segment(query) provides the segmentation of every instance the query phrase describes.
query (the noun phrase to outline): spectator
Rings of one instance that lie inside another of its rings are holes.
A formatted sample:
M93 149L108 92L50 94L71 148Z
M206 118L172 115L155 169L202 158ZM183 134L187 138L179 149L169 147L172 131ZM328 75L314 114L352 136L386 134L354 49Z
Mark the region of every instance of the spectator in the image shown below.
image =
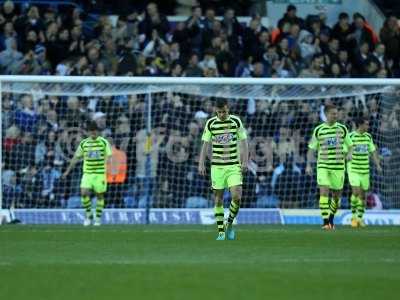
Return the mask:
M351 73L352 75L353 69L352 65L349 61L349 58L348 53L345 49L341 49L339 52L338 61L339 59L338 63L341 71L340 72L342 76L346 77L350 77Z
M59 204L55 201L59 198L58 194L59 190L59 180L61 176L61 172L54 166L54 159L55 161L54 153L48 152L45 157L44 163L42 167L39 172L39 176L42 184L41 191L41 196L37 206L41 207L52 208L59 206Z
M357 74L365 74L365 70L367 62L368 62L373 59L372 58L370 52L369 44L367 42L363 42L356 54L355 59L355 67Z
M167 19L164 15L159 12L157 6L154 2L150 2L146 8L145 17L143 21L139 25L139 32L145 34L146 37L151 37L154 30L158 31L160 38L164 38L166 34L169 30L169 24Z
M385 45L381 43L379 43L375 45L375 48L371 56L371 60L372 58L380 68L383 67L385 67L387 62L386 63L385 50Z
M43 187L43 183L41 181L41 177L38 171L38 168L34 165L28 165L25 172L22 174L21 181L21 186L23 190L23 194L22 199L24 207L28 208L32 207L37 208L38 206L38 201L41 197L41 188Z
M383 26L380 32L380 36L381 42L385 45L386 49L386 54L387 58L393 60L397 67L399 62L400 46L400 30L397 17L392 15L388 17Z
M138 206L142 208L146 207L148 199L152 204L153 198L153 190L156 186L156 179L159 163L160 146L164 139L164 135L158 134L154 129L151 133L150 138L152 142L152 146L150 150L146 148L147 134L145 129L140 129L135 136L136 154L136 161L135 184L136 188L135 197L138 202ZM146 165L147 158L146 160L147 155L150 155L150 165Z
M322 55L317 55L319 54L315 55L309 68L301 70L300 77L323 77L325 74L324 70L325 66L324 63L324 59Z
M85 39L82 33L82 31L81 26L79 26L75 25L71 30L70 35L71 39L70 40L70 44L68 49L70 58L71 57L77 57L85 54Z
M290 23L290 25L297 24L302 30L304 27L304 20L296 15L297 11L297 7L291 4L287 6L286 14L285 12L284 16L278 22L278 28L280 28L282 30L284 23Z
M106 199L108 199L107 204L108 207L116 208L120 208L124 207L123 199L126 189L127 165L127 157L126 152L117 147L112 138L108 138L109 143L112 145L112 154L110 158L107 163L107 180L108 186Z
M11 94L6 93L2 93L2 123L1 121L2 129L3 135L5 131L13 125L14 121L14 119L13 102L11 98Z
M190 38L190 32L186 26L187 25L183 22L178 22L172 36L172 40L174 44L175 43L179 44L180 49L182 49L182 54L184 57L188 57L192 51L190 43L191 39ZM198 55L199 55L199 52L194 52Z
M0 52L0 72L4 74L10 74L12 71L16 67L12 65L18 65L19 63L23 58L23 54L17 50L17 45L15 40L12 40L6 49Z
M42 141L37 144L35 148L35 165L39 166L45 164L46 155L54 158L53 163L55 166L59 166L63 165L65 161L65 157L60 145L58 141L58 137L56 131L49 131Z
M204 30L209 31L207 30L212 30L214 22L216 21L215 14L215 9L211 7L207 7L205 10L205 16L203 20L202 21L204 29Z
M365 21L364 17L360 14L356 12L353 16L352 33L351 37L356 42L352 44L356 47L356 48L361 47L362 44L367 43L370 49L373 48L374 43L373 42L373 37L371 33L365 26Z
M239 53L238 51L241 47L240 41L242 37L242 33L243 29L242 27L235 16L235 10L232 8L227 8L225 11L223 20L222 21L222 27L224 30L224 32L227 36L227 40L229 44L229 47L233 53L234 52Z
M16 172L11 170L3 170L2 175L2 204L4 208L19 208L24 207L24 203L22 202L23 198L23 192L22 188L20 184L18 184Z
M3 50L11 48L16 48L16 42L18 38L16 31L14 30L14 26L12 22L8 22L4 24L3 31L2 35L0 35L0 50ZM15 46L12 46L12 43L15 43Z
M200 6L194 6L192 9L192 14L188 19L186 22L187 33L189 36L189 45L188 45L192 51L198 53L202 53L204 25L202 22L202 10Z
M143 54L148 57L150 56L154 57L158 51L160 51L161 48L164 44L165 46L165 41L160 37L158 31L155 29L154 29L151 34L151 39L147 44L143 50Z
M319 47L319 39L315 39L313 35L309 32L304 30L300 32L299 40L300 44L299 43L301 57L306 64L310 63L313 56L317 53L321 52L321 50Z
M75 127L79 128L82 124L85 124L87 120L87 115L86 117L84 111L81 110L80 107L79 101L77 97L72 96L67 99L67 109L64 116L63 117L67 127Z
M341 48L347 50L348 52L353 50L352 47L352 40L353 36L352 33L353 31L349 22L349 16L347 13L343 12L339 14L338 21L333 28L332 33L332 37L336 38L339 42Z
M10 168L16 172L20 172L22 173L26 172L27 168L35 164L35 149L36 145L32 133L25 131L22 136L21 142L12 147L11 151L9 153L9 158Z
M6 22L15 22L15 21L17 18L17 14L15 10L15 6L13 2L9 0L8 0L4 2L3 5L1 12Z
M22 107L22 108L18 110L15 114L15 124L23 131L31 132L31 133L35 131L39 121L39 117L35 110L32 97L31 95L24 95L21 97Z

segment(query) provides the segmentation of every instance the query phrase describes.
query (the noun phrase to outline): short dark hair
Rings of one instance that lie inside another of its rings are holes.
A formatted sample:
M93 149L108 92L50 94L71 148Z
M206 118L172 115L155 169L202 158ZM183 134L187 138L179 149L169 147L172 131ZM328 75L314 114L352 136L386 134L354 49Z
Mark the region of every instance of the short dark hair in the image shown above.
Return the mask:
M90 121L87 125L87 130L90 131L94 131L98 130L98 127L96 122L94 121Z
M366 117L364 116L360 116L356 118L355 121L354 120L356 126L358 127L362 125L366 122L370 120Z
M334 109L338 109L337 108L334 104L326 104L324 110L325 114Z
M216 100L216 105L215 103L216 108L221 108L219 109L223 108L228 105L228 103L227 99L223 98L220 98Z
M295 5L291 4L290 3L287 7L286 11L288 12L294 10L298 11L297 10L297 9Z
M345 12L341 12L339 15L339 20L345 19L349 19L349 15Z

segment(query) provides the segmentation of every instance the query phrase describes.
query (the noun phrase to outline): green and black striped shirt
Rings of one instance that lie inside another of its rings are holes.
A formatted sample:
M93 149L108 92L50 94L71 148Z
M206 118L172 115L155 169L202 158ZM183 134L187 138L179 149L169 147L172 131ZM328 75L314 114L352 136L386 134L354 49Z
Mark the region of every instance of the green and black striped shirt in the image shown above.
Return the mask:
M352 142L349 136L346 126L337 122L331 126L326 123L321 124L314 129L313 135L311 140L309 144L309 148L319 151L318 152L317 168L333 170L345 170L345 154L348 147L352 146Z
M375 152L376 148L373 142L372 136L366 132L362 134L356 131L350 133L350 138L353 142L353 146L352 161L348 162L348 171L361 174L369 174L370 168L370 163L369 159L370 153Z
M89 137L81 141L75 154L75 157L79 158L83 158L83 174L106 174L106 165L107 159L112 153L111 147L109 143L105 138L99 136L95 139Z
M207 120L202 137L202 141L208 142L212 142L212 157L211 164L214 166L220 166L222 167L227 166L240 165L240 160L239 141L243 140L247 138L246 132L241 121L237 116L229 115L226 120L222 121L216 116Z

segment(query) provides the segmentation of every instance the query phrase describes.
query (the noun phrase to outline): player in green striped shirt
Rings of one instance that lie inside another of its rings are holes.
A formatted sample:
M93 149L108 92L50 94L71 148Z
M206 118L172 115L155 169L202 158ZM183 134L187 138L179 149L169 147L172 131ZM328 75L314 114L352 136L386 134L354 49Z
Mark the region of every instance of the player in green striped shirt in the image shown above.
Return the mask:
M350 133L350 138L354 146L353 151L352 160L347 163L347 169L349 181L352 188L351 203L352 218L351 223L351 227L364 227L365 225L362 219L365 209L365 197L370 185L370 165L369 158L371 154L375 165L379 173L382 171L379 158L371 134L368 133L369 125L368 119L364 118L356 119L357 130Z
M338 122L338 111L336 107L328 104L325 108L325 113L327 121L319 125L315 128L309 145L309 149L307 157L307 162L306 173L312 175L311 164L313 157L314 151L318 151L317 168L317 181L320 192L319 204L323 221L323 229L334 229L334 217L340 204L340 200L344 183L345 171L345 155L348 150L348 159L351 160L352 150L352 144L346 126ZM331 199L328 197L332 195Z
M203 143L199 160L199 174L206 175L205 160L211 144L212 148L211 167L211 178L215 199L215 205L214 209L218 232L217 240L235 240L235 233L232 227L233 220L237 216L239 209L242 196L242 172L246 172L248 161L248 148L246 132L240 119L236 116L230 114L226 99L218 99L216 105L216 116L207 120L202 137ZM229 209L229 216L225 225L224 218L223 195L225 188L229 188L231 193L232 199Z
M79 161L83 158L83 174L80 185L81 191L82 203L86 211L86 217L84 222L84 226L88 226L92 223L93 217L91 207L91 191L96 195L96 216L94 224L96 226L101 225L101 217L105 202L104 195L107 189L106 168L107 159L111 156L111 147L108 141L104 138L98 135L98 130L96 122L91 122L88 126L89 137L81 141L68 167L62 176L65 178Z

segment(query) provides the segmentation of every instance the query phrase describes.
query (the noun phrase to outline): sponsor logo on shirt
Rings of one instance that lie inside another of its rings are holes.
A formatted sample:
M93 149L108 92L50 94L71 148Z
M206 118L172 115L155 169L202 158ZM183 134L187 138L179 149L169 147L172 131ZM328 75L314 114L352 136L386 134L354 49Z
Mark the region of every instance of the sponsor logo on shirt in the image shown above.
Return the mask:
M362 153L368 153L368 145L362 144L364 145L356 145L354 148L355 152Z
M230 133L223 133L225 134L220 134L215 136L213 139L213 141L219 144L229 144L234 138L234 134Z

